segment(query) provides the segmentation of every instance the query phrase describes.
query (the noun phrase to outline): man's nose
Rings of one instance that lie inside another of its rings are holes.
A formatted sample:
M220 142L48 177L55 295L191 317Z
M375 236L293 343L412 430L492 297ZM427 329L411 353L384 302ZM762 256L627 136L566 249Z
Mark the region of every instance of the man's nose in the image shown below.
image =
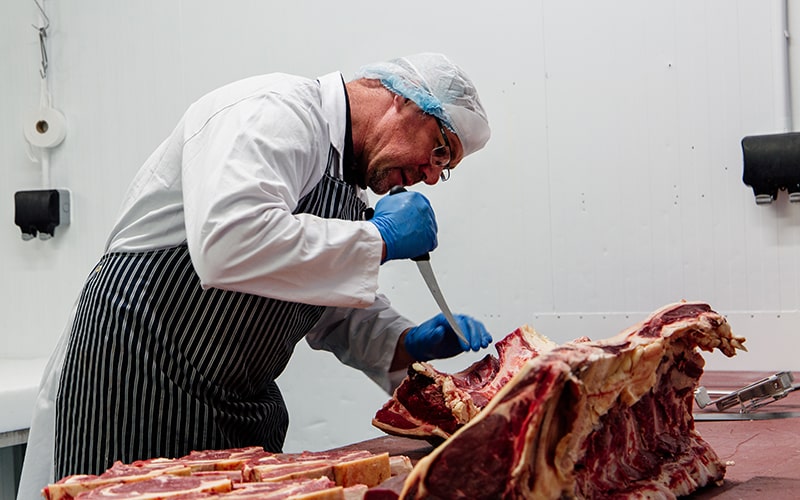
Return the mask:
M443 168L429 164L421 168L423 176L422 181L429 185L435 185L439 181Z

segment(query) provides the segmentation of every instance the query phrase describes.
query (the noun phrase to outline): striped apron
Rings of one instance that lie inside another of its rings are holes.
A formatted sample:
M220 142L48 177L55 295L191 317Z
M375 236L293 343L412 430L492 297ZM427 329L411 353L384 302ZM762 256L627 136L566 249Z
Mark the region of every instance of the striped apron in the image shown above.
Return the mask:
M288 302L245 293L213 289L203 290L190 258L187 245L138 253L114 253L104 255L89 277L82 291L65 358L56 404L55 451L55 479L71 474L100 474L117 460L127 462L154 457L180 457L191 451L260 445L275 453L281 450L288 425L288 413L275 379L284 371L296 344L319 319L325 307ZM362 219L366 205L359 199L355 188L331 175L339 164L337 152L331 147L326 174L313 191L302 199L294 213L307 213L326 218Z

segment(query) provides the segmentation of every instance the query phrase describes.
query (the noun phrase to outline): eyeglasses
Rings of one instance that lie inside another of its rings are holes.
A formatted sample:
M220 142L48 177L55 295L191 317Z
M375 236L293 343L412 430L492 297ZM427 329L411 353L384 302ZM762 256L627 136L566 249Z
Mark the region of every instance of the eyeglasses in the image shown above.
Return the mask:
M440 130L440 132L444 141L444 145L436 147L431 151L430 160L431 165L442 168L442 172L440 173L440 177L443 182L446 181L450 178L450 167L451 157L450 144L441 121L437 118L435 118Z

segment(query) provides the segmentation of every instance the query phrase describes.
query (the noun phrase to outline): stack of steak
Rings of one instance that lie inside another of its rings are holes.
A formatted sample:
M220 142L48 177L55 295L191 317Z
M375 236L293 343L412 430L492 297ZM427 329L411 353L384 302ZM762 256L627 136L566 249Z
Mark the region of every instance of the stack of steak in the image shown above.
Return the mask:
M693 394L705 363L698 350L718 350L731 357L743 346L744 339L733 336L726 320L706 304L682 302L664 307L639 324L611 338L593 342L585 338L558 346L525 327L498 343L499 358L488 357L455 376L442 373L423 363L416 363L394 397L376 415L373 423L386 432L431 440L447 440L416 464L399 494L402 498L454 498L487 499L516 498L672 497L686 495L703 486L722 481L726 466L695 430L692 414Z
M195 451L184 457L173 459L158 458L138 461L128 464L118 462L101 475L72 475L44 488L42 493L47 500L92 499L116 499L217 498L241 500L249 499L342 500L353 498L362 498L370 486L374 486L399 473L408 473L411 464L406 457L389 457L388 453L376 454L363 450L332 452L305 452L297 454L272 454L259 447L251 447L212 451Z

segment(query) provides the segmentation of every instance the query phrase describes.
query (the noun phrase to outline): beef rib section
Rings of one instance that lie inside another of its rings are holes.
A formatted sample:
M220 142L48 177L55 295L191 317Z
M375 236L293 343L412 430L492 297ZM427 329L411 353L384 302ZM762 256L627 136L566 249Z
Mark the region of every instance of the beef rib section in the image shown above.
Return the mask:
M538 333L530 326L522 326L495 344L498 357L488 355L461 372L450 374L438 371L429 363L417 362L410 366L408 375L393 393L393 397L378 411L372 421L373 425L390 434L414 438L421 438L437 443L447 438L477 415L500 389L532 358L557 346L554 342Z
M401 497L410 499L429 498L501 499L506 498L636 498L651 497L672 498L688 494L705 485L721 481L726 467L695 429L692 413L693 395L705 363L698 350L718 350L730 357L743 347L744 338L734 337L725 318L703 303L683 302L666 306L638 324L607 340L568 343L531 358L479 413L430 454L419 461L407 478Z

